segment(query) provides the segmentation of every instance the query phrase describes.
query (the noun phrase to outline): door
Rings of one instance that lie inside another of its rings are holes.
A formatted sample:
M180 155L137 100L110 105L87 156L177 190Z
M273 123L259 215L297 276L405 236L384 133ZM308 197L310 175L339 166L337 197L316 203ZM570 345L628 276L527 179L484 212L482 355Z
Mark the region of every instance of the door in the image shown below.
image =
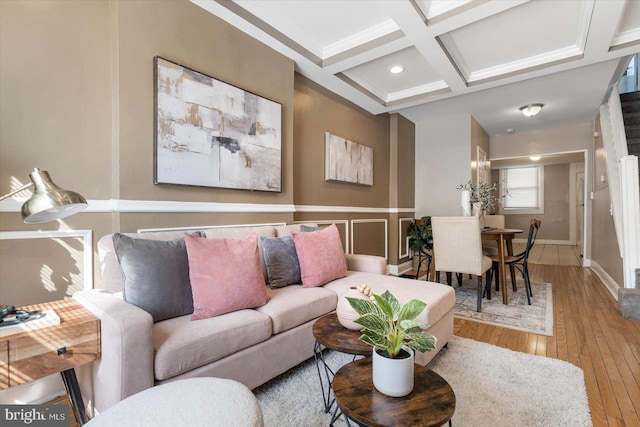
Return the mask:
M576 244L577 244L580 256L582 258L584 257L583 250L583 232L584 224L583 226L584 212L584 204L585 200L584 195L585 194L584 187L584 171L577 171L575 176L576 192L576 201L575 199L576 207Z

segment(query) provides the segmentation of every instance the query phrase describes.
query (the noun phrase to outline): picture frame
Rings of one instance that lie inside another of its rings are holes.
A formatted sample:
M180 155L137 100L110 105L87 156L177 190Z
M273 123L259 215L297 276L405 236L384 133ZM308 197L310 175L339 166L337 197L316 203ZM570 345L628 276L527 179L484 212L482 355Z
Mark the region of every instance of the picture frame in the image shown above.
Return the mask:
M160 57L155 56L154 64L154 184L166 184L259 191L281 192L282 142L282 105L276 102Z
M352 183L369 186L373 186L373 148L332 134L329 132L325 132L325 181L338 181Z
M477 146L477 166L476 170L477 174L477 179L476 184L479 186L483 182L488 184L487 175L487 156L485 151L479 146Z

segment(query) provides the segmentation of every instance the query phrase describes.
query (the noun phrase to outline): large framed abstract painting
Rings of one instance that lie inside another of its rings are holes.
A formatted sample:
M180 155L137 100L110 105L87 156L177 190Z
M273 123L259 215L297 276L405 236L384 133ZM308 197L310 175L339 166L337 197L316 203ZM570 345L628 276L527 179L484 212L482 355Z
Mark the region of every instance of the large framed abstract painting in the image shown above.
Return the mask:
M373 148L349 140L332 134L325 131L325 181L340 181L372 186L373 184Z
M159 57L154 57L155 100L154 183L281 192L281 158L282 105L275 102Z

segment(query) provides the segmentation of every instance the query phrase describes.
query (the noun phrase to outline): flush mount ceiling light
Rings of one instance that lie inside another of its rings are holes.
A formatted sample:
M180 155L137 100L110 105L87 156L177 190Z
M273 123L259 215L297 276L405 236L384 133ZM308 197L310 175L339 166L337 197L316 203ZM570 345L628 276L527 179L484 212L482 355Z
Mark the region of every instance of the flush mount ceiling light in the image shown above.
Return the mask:
M395 74L401 73L404 71L404 67L398 65L390 68L389 71L390 73Z
M541 156L540 155L536 155L534 156L530 156L530 160L533 161L537 161L541 159Z
M523 115L527 117L533 117L540 113L544 105L545 104L538 103L534 103L536 104L530 104L519 108Z

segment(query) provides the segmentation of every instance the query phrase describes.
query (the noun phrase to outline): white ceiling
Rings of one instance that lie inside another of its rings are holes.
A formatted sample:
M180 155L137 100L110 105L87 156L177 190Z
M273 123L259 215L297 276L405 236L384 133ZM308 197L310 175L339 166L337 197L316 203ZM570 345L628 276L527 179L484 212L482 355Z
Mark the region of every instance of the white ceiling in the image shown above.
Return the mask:
M640 1L633 0L263 0L191 0L200 6L294 60L298 72L372 113L397 112L415 122L435 120L445 116L471 114L490 135L504 134L509 127L518 132L589 121L594 118L623 58L640 51ZM528 103L545 103L542 113L534 118L524 118L517 109ZM392 65L401 65L406 69L401 75L387 72Z

